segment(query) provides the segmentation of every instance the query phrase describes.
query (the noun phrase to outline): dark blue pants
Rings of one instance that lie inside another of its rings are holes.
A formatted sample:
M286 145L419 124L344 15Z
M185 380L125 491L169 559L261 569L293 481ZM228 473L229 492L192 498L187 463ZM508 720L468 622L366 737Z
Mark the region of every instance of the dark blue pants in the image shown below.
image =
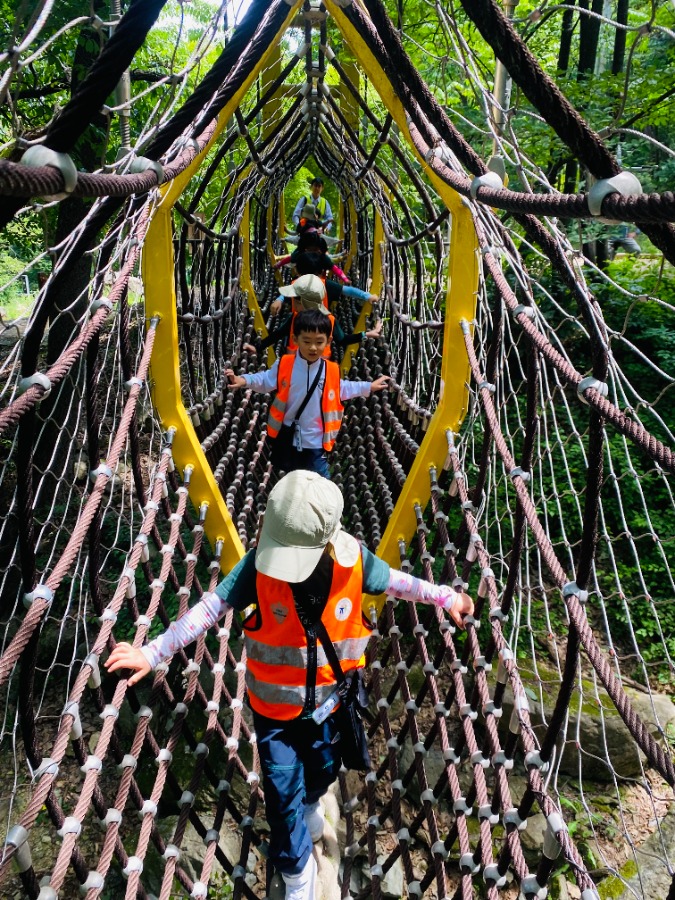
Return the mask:
M337 777L341 763L337 741L338 731L332 717L318 726L310 717L283 722L264 717L253 711L253 717L262 772L267 821L270 827L270 859L279 873L296 874L302 870L312 851L312 842L304 820L304 806L317 802Z
M315 472L330 480L330 475L328 467L327 452L322 448L317 449L307 448L300 451L294 450L293 455L294 464L288 471L300 470L301 469Z

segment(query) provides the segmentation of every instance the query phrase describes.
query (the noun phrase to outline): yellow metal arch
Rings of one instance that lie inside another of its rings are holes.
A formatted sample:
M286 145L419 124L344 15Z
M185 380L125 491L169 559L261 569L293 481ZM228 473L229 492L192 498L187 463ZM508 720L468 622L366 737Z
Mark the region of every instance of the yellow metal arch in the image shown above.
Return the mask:
M153 403L164 429L174 428L173 451L174 460L181 470L191 467L192 474L188 487L190 499L196 509L207 503L208 510L204 524L205 533L213 548L219 540L224 543L220 562L222 571L227 572L243 557L244 549L212 471L183 403L180 380L178 328L176 309L172 223L172 207L186 187L257 77L274 55L275 49L301 5L301 0L297 0L289 9L284 23L256 66L220 113L213 135L205 148L182 174L160 189L160 200L154 211L144 245L142 267L147 319L159 316L151 364L150 381ZM249 293L249 305L258 301ZM249 233L243 223L244 234Z
M470 210L463 199L439 178L416 151L410 135L403 106L381 68L364 41L348 20L335 0L324 0L327 9L399 128L401 137L408 142L439 196L451 213L451 235L441 369L441 393L437 407L376 553L392 566L398 567L400 563L399 541L409 542L416 531L415 505L425 508L430 498L430 469L441 471L447 457L447 430L457 431L467 411L470 370L460 325L461 320L474 321L477 299L479 267L479 248ZM377 604L378 610L383 602L381 598Z

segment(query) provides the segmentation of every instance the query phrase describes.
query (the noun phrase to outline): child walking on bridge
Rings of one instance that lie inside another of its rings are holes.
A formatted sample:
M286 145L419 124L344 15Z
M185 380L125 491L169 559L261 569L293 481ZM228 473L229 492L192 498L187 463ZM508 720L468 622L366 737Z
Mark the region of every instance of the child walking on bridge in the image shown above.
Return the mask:
M371 393L383 390L390 380L388 376L381 376L372 382L341 380L339 365L323 357L329 345L332 329L327 310L323 308L299 311L293 321L293 330L298 349L276 360L271 369L252 374L236 375L232 369L225 370L230 389L248 388L261 393L276 392L269 409L267 433L273 444L273 463L286 472L302 469L313 471L329 479L328 456L332 451L342 422L344 401L357 397L368 397ZM276 440L282 442L275 447Z
M340 726L336 714L340 700L336 675L325 648L332 643L342 675L359 678L372 628L363 594L387 594L440 607L462 628L464 616L474 613L472 598L445 585L434 585L391 568L340 527L344 502L339 488L316 473L297 471L282 478L270 493L256 550L250 550L219 585L157 638L142 649L120 642L105 663L107 670L131 669L130 686L217 623L229 606L241 612L254 602L255 608L243 623L247 662L246 682L262 772L266 815L270 828L270 859L285 882L285 900L315 900L317 865L311 849L323 834L324 819L319 800L337 777L342 760Z

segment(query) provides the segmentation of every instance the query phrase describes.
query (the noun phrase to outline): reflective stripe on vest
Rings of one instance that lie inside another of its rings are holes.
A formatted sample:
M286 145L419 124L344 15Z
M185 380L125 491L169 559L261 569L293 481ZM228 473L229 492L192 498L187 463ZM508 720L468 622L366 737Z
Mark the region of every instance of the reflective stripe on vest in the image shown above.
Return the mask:
M296 718L303 712L307 694L307 637L296 611L292 592L288 584L258 573L256 577L259 628L244 627L247 662L246 680L251 707L261 715L283 721ZM362 563L360 554L354 568L344 568L334 563L332 583L322 620L332 640L344 671L348 672L365 664L364 654L371 632L364 620L361 608L362 596ZM321 646L317 640L316 707L322 704L336 688L335 676Z
M278 371L277 392L269 406L267 426L267 433L270 438L275 438L278 434L283 423L290 387L293 366L295 359L295 355L285 355L280 359Z
M322 446L327 451L332 451L342 422L344 407L340 398L340 370L337 363L326 359L324 387L321 399L321 407L323 427ZM293 368L297 354L286 354L279 361L277 392L269 407L267 426L267 432L270 438L276 438L283 424L289 394Z

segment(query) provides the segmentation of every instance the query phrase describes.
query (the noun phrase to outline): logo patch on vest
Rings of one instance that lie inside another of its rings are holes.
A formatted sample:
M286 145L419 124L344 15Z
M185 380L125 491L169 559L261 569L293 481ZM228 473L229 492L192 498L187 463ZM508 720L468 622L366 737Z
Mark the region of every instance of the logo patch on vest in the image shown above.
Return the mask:
M288 607L280 603L274 603L271 608L272 613L279 624L283 624L289 612Z
M338 621L344 621L348 619L352 610L352 602L347 596L338 601L335 607L335 616Z
M331 389L328 393L328 396L329 400L333 401L335 398L335 391Z

